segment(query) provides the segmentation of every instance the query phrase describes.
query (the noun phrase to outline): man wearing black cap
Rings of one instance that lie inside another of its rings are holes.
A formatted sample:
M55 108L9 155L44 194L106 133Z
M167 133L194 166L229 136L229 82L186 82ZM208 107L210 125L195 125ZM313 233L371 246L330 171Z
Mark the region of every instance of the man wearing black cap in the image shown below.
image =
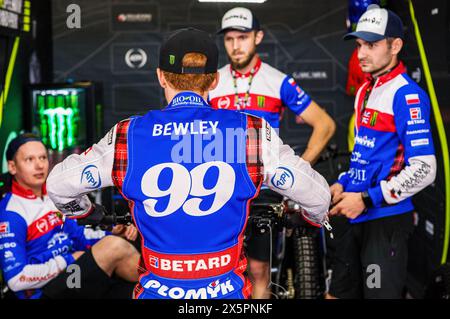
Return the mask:
M295 156L291 148L283 144L268 123L258 118L227 110L214 110L206 101L209 91L217 85L218 48L206 32L194 29L183 29L173 33L161 47L157 75L169 104L160 111L150 111L145 115L120 122L97 144L84 154L71 156L55 167L49 176L48 185L49 192L56 205L67 215L82 218L98 212L84 194L95 189L115 185L129 202L135 222L142 236L142 274L135 290L135 298L191 299L248 298L251 293L251 285L245 275L246 259L242 251L243 237L249 202L257 195L260 185L264 183L303 204L309 213L303 216L319 226L325 221L330 198L329 190L325 180L304 161Z
M313 131L306 148L301 156L305 160L313 164L318 158L335 131L335 123L327 113L297 84L293 78L263 62L256 52L258 45L262 42L264 35L257 18L248 8L236 7L226 12L222 19L220 34L224 35L224 44L230 63L219 69L220 79L218 87L211 91L209 96L212 106L217 109L223 109L238 110L264 118L274 128L278 130L280 125L280 121L287 107L297 115L296 120L298 124L306 123L312 127ZM246 243L251 275L254 286L253 297L266 299L270 297L269 283L270 279L270 232L260 233L254 225L249 225L248 234ZM270 190L263 188L257 200L264 202L280 202L282 198Z
M430 103L427 94L407 75L405 65L397 58L403 46L403 26L399 17L391 11L372 5L360 18L355 32L347 34L344 39L356 39L359 60L362 70L371 75L357 93L355 103L355 141L349 170L341 175L337 183L331 186L334 207L330 211L330 215L342 215L347 217L350 224L348 229L341 237L336 239L336 255L333 259L333 275L329 295L340 298L401 298L407 275L407 240L413 228L413 206L411 197L432 183L436 175L436 162L430 124Z
M116 298L131 298L132 287L138 276L137 266L140 255L132 245L123 239L115 236L110 236L103 231L96 231L77 225L75 221L64 219L48 196L45 184L49 168L47 149L37 136L30 134L22 134L11 141L7 149L8 170L12 177L10 189L0 203L0 269L9 288L21 299L54 298L102 298L112 292ZM75 263L80 269L79 285L74 289L69 288L67 279L72 274L64 269ZM133 225L122 236L134 241L138 235ZM131 283L118 282L118 286L110 277L115 274ZM114 228L112 234L118 234L121 230ZM123 287L120 294L114 287Z
M262 61L256 51L259 44L263 41L264 33L257 18L248 8L236 7L226 12L223 17L221 27L218 33L224 35L224 44L230 63L219 70L220 80L217 87L211 91L209 97L213 108L238 110L264 118L274 128L279 129L280 121L286 106L296 114L298 123L305 123L313 127L313 132L302 158L312 163L316 161L334 133L335 129L335 124L326 111L311 99L305 91L300 88L292 77L279 71Z

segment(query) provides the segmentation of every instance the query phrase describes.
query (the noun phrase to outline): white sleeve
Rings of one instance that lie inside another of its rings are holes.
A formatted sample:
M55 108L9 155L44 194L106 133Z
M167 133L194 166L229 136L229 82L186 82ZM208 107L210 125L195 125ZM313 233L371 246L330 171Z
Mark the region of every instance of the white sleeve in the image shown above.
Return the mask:
M275 131L267 122L263 120L263 126L261 140L264 183L272 190L291 199L299 204L307 212L303 217L315 224L322 225L326 220L327 213L330 205L331 196L328 184L324 177L314 170L308 162L297 156L289 145L284 144Z
M10 289L15 292L24 290L41 288L46 285L49 281L53 279L61 272L66 268L67 264L66 260L62 256L58 256L53 258L42 264L32 265L26 265L22 270L22 271L9 280L7 284Z
M59 210L64 214L70 217L80 218L88 213L92 205L86 194L95 190L106 187L113 186L112 175L117 124L107 133L105 137L85 152L79 155L75 154L68 157L63 161L55 166L49 175L47 182L47 190L49 196Z
M388 204L395 204L418 193L433 182L435 180L437 168L436 157L433 155L425 155L423 156L419 156L413 157L408 160L409 164L395 176L388 181L381 181L380 184L383 196L385 200Z

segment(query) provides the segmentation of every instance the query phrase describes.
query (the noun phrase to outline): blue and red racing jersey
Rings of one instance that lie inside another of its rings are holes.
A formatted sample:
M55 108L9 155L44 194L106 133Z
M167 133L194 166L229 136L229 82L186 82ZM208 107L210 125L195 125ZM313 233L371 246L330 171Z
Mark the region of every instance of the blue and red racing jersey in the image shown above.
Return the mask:
M436 162L430 124L430 103L427 95L407 74L403 63L400 64L388 73L375 79L371 79L363 84L356 95L355 106L355 142L350 162L350 169L339 177L339 181L344 187L345 192L358 192L367 191L374 205L365 212L351 222L356 223L409 212L414 209L411 198L415 194L433 182L436 174Z
M39 198L30 190L25 189L13 181L11 192L7 193L0 203L0 266L5 281L11 290L15 292L19 299L38 299L42 294L41 288L54 278L69 265L74 262L73 252L87 250L101 238L105 236L105 231L96 231L80 226L73 220L63 220L63 216L56 208L53 203L45 192L45 185L43 198Z
M289 146L283 145L276 133L264 120L236 111L212 109L199 94L184 92L175 96L169 105L161 111L150 111L145 115L120 122L97 144L84 154L71 156L53 169L48 180L49 193L57 206L69 215L82 216L89 212L90 204L84 194L89 190L115 185L128 201L136 225L142 236L142 273L135 291L135 298L199 299L230 298L236 299L249 297L251 292L250 282L244 275L247 265L243 250L243 235L247 220L250 201L256 196L262 183L302 204L308 212L304 217L311 222L319 225L324 222L330 199L327 183L307 162L296 156Z
M294 78L281 72L258 59L252 76L251 71L245 74L233 70L230 64L226 65L219 70L220 77L218 86L213 90L209 92L209 99L213 108L219 109L240 110L245 112L265 119L274 128L279 128L280 119L286 106L298 116L311 104L311 99L307 93L295 82ZM233 72L235 72L236 82L236 88L234 87L233 82ZM236 89L238 94L239 102L236 98ZM247 99L247 105L240 107L246 103L243 101ZM249 86L250 77L252 77L250 87ZM247 90L250 95L246 98Z

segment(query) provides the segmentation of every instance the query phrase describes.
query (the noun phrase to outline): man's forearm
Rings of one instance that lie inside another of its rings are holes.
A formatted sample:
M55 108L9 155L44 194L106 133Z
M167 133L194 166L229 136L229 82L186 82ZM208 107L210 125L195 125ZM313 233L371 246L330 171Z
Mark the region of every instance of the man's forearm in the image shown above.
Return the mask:
M69 253L64 255L60 255L48 260L47 262L40 264L34 264L26 265L21 272L16 275L8 281L8 285L10 289L16 292L21 290L34 289L41 288L66 268L69 264L73 263L74 259Z
M379 185L373 188L369 189L369 194L374 204L378 205L384 202L388 204L395 204L404 200L416 194L432 183L435 179L437 166L435 155L429 155L427 156L419 156L409 159L409 164L395 176L388 181L381 181Z
M56 165L50 173L47 180L47 189L49 196L62 213L71 217L82 218L90 212L92 207L90 200L85 194L93 191L99 189L113 185L111 174L113 166L114 157L115 127L98 143L93 145L92 148L81 154L74 154L68 157L62 162Z
M333 126L327 126L321 127L315 127L311 136L308 143L307 147L301 157L305 160L311 163L312 166L315 163L333 135L334 131Z
M303 159L313 164L317 161L321 153L335 132L336 125L332 118L328 115L326 111L315 102L311 101L310 105L300 114L297 117L297 123L300 123L300 119L313 128L313 131L305 151L302 155Z
M264 175L264 182L270 189L299 203L307 212L303 217L314 224L321 225L325 221L330 204L331 196L327 182L324 177L314 170L309 163L295 154L291 147L283 143L274 130L263 123L263 125L269 132L262 130L261 142L263 167Z

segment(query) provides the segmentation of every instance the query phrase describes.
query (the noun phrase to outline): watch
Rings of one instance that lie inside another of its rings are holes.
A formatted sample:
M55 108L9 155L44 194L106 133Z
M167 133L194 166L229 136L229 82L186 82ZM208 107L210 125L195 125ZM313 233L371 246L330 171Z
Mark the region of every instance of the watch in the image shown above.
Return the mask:
M362 192L361 193L362 199L366 207L367 208L374 207L373 202L368 192L369 191L364 191Z

